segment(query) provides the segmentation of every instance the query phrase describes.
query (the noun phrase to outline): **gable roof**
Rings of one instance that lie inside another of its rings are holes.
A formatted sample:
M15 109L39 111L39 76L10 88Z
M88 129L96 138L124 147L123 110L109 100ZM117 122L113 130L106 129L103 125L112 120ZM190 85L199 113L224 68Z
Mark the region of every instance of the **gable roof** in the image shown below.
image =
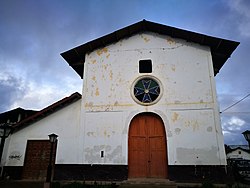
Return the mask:
M71 95L72 96L66 97L45 108L26 118L12 126L14 132L15 132L27 126L44 118L61 109L67 106L80 99L81 99L81 94L80 94L77 92L76 92Z
M250 150L248 145L227 145L226 148L226 154L230 153L237 150L246 151L244 152L250 153Z
M178 38L210 47L213 61L214 75L216 75L227 60L239 44L239 42L232 41L205 35L181 29L152 22L144 20L126 27L104 36L91 41L67 51L60 54L67 62L78 74L83 79L83 74L85 58L85 54L99 48L103 47L127 37L134 35L140 32L147 31L153 32L161 34L170 36L174 38Z
M19 107L19 108L14 109L9 111L4 112L0 114L0 124L3 123L8 123L12 124L16 123L29 116L31 116L31 115L36 113L38 111L32 110L27 110Z

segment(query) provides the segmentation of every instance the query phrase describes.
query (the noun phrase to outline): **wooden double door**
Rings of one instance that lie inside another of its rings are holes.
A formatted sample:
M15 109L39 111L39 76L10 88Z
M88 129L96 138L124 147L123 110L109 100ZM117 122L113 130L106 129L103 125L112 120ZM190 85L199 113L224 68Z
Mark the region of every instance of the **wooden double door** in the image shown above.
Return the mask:
M128 146L129 144L128 153L128 178L167 178L167 150L166 137L164 125L160 117L154 114L150 113L143 113L135 116L131 122L129 130L129 137Z
M49 163L51 148L51 144L49 140L29 140L27 141L26 152L25 157L23 170L22 179L37 180L45 180L47 175L47 170ZM56 148L57 144L56 142L53 146L52 151L52 163L54 166L56 154Z

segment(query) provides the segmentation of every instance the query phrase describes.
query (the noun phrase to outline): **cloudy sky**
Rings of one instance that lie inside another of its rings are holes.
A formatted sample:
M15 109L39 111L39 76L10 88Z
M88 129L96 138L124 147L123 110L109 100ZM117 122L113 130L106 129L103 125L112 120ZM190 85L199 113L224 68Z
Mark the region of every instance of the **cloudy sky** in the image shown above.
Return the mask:
M67 64L60 55L60 53L114 31L137 22L143 19L183 29L241 42L239 46L216 77L217 91L221 111L248 95L250 90L250 0L139 0L16 0L0 0L0 113L20 106L26 109L41 109L60 99L77 91L81 94L82 80ZM245 130L250 128L250 95L238 104L222 113L221 115L225 144L247 144L241 133Z

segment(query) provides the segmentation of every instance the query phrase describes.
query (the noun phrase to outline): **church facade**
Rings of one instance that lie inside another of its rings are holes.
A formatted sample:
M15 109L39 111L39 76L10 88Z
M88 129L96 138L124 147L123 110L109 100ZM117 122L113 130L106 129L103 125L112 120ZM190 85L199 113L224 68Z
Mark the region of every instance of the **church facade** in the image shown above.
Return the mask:
M58 118L65 117L70 117L71 124L66 120L52 120L62 123L54 125L51 121L50 128L43 129L52 131L59 135L55 160L54 179L124 180L134 178L162 178L178 181L196 179L201 179L205 177L218 179L226 176L226 158L216 93L215 76L226 61L237 47L239 43L179 29L144 20L72 49L61 54L67 62L83 80L83 89L82 98L69 106L73 105L69 115L63 116L60 111L56 111ZM15 145L10 141L18 132L11 135L8 152L9 154ZM35 140L47 137L44 130L44 135L40 134ZM31 126L19 130L26 134ZM29 138L24 135L23 142L24 147ZM6 166L10 165L7 153ZM42 124L47 124L46 119L41 119ZM24 157L18 165L23 165ZM22 150L24 156L25 146ZM68 131L73 134L67 135ZM57 129L53 130L55 125Z

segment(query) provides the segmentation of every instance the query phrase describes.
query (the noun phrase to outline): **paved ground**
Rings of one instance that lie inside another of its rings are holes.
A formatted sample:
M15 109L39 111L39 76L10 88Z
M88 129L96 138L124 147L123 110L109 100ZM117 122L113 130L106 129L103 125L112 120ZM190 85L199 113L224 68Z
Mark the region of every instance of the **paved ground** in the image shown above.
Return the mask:
M200 187L203 185L200 183L177 183L167 180L147 179L148 180L142 179L138 179L134 180L129 180L121 182L115 182L117 183L115 184L120 186L117 188L183 188L187 188ZM0 188L47 188L44 186L44 182L34 181L0 181ZM232 186L232 188L249 188L250 186L245 184L237 183ZM215 184L214 186L218 188L225 188L228 187L224 184ZM102 182L99 184L109 184L112 182ZM63 182L60 183L66 184L70 182L65 181ZM88 183L93 184L93 182L85 182Z

